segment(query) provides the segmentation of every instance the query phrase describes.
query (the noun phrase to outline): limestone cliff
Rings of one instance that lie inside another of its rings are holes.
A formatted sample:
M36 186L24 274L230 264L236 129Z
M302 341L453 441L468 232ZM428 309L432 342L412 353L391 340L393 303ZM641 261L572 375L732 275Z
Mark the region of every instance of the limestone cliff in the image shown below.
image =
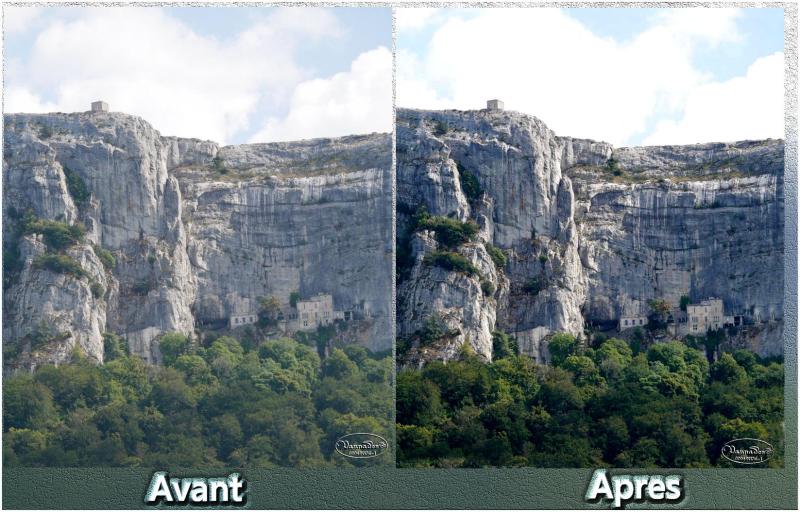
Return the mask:
M615 148L606 143L557 136L533 116L501 111L429 111L398 109L397 124L398 225L400 269L398 281L398 335L408 349L406 364L455 357L465 343L486 359L491 359L492 331L501 330L515 335L522 351L542 361L547 361L546 339L552 332L565 331L582 337L586 325L611 326L627 311L644 308L650 299L664 299L676 305L684 294L697 301L709 297L723 297L726 310L754 322L773 320L781 327L783 292L783 142L774 140L686 146ZM475 266L467 272L430 263L437 243L434 234L415 225L421 206L431 215L478 223L478 236L455 249ZM781 328L771 328L750 343L762 354L781 354ZM423 342L432 317L443 326L434 343ZM507 261L492 262L485 251L501 248Z
M360 327L357 341L377 350L391 347L391 142L388 135L379 134L297 142L219 147L213 142L162 136L143 119L125 114L100 112L67 114L5 115L3 167L4 302L3 343L12 364L28 368L44 362L63 362L77 345L95 361L103 361L103 332L112 332L125 337L132 352L158 363L157 336L170 330L192 334L198 326L224 324L245 300L271 295L286 303L290 294L332 293L336 306L367 305L374 315ZM85 226L85 233L62 247L53 248L68 227Z

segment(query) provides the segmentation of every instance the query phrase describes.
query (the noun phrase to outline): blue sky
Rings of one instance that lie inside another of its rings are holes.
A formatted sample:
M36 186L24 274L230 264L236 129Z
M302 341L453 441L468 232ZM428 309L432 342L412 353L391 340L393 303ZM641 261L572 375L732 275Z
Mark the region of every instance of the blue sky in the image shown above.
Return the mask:
M558 133L608 141L621 145L682 143L783 136L782 74L783 9L639 9L635 8L511 9L408 9L398 9L398 105L428 108L480 108L486 98L500 96L509 108L538 116Z
M91 100L103 97L114 109L143 116L164 134L213 139L225 143L294 139L391 130L391 11L385 8L269 8L218 7L84 8L5 8L5 111L83 111Z

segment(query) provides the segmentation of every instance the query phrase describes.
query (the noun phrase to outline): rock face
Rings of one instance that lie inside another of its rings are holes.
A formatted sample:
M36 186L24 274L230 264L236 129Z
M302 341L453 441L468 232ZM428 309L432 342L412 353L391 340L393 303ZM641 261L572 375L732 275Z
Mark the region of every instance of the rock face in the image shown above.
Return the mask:
M723 298L727 314L743 315L748 322L774 321L778 328L760 330L755 349L762 354L781 353L783 297L783 142L774 140L720 144L632 148L614 148L607 143L557 136L535 117L504 111L428 111L397 109L398 257L408 252L398 275L398 338L418 341L431 317L447 325L447 334L431 345L414 342L406 364L418 364L430 359L452 359L465 344L489 361L494 329L514 334L522 352L547 362L546 339L557 330L582 336L586 324L611 326L627 311L645 309L650 299L664 299L676 306L684 294L696 301L711 297ZM456 249L479 269L473 275L432 265L426 255L438 250L432 233L414 228L414 214L423 206L429 214L476 222L480 228L477 238ZM487 243L503 250L508 262L502 267L486 255ZM466 182L477 181L478 192Z
M198 326L224 323L247 298L253 304L259 296L273 296L286 303L292 291L305 296L331 292L338 310L362 303L373 312L357 340L373 349L391 348L391 229L391 140L384 134L286 143L220 147L213 142L162 136L151 125L134 115L100 113L5 115L3 176L4 292L3 344L14 349L18 366L31 367L44 362L62 363L77 345L93 360L103 361L103 332L113 332L126 338L131 351L151 362L159 362L158 335L171 330L192 334ZM43 234L24 229L24 215L69 225L82 224L86 231L82 241L60 251L81 265L77 272L56 271L42 263L41 255L54 253ZM113 254L111 266L99 256Z

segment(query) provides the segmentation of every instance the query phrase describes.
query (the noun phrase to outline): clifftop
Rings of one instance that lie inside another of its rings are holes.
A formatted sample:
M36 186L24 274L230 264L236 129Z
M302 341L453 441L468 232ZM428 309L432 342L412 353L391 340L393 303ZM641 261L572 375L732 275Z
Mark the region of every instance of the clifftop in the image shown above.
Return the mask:
M639 180L677 177L682 178L707 176L715 179L721 176L739 177L766 174L782 175L784 142L781 138L752 141L720 142L683 145L616 147L607 142L556 135L543 121L532 115L506 110L430 110L398 108L398 124L415 127L442 141L480 143L499 142L520 151L524 156L533 156L536 152L531 140L546 135L561 146L563 153L561 167L565 172L576 166L582 171L596 171L595 178L614 180L612 172L604 173L602 168L611 165L623 171L630 179Z

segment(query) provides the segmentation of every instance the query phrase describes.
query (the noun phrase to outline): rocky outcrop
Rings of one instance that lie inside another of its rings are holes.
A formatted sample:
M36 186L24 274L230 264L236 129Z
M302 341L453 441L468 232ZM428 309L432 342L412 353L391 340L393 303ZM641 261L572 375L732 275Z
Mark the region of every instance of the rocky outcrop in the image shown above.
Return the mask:
M225 323L241 299L272 295L287 302L289 293L333 293L336 305L367 304L374 314L358 341L378 350L391 347L391 143L387 134L289 143L220 147L213 142L162 136L151 125L134 115L99 113L5 115L3 168L4 297L3 343L20 368L65 361L76 346L95 361L103 361L103 332L123 335L132 351L151 362L159 362L158 335L171 330L190 334L207 323ZM83 225L86 233L67 247L53 248L42 228L26 229L32 219L59 227ZM60 265L41 256L63 256ZM78 267L63 268L64 262L77 262Z
M582 337L586 325L613 325L620 316L657 298L677 304L683 294L697 300L721 296L727 311L755 322L782 319L783 281L783 141L767 141L637 148L614 148L607 143L556 136L539 119L518 113L499 111L428 111L399 109L397 122L399 254L411 252L398 277L398 335L410 349L408 364L420 364L427 359L453 359L465 343L486 359L491 359L492 331L501 330L515 335L522 351L544 362L549 358L545 343L552 332L565 331ZM429 235L414 229L414 214L422 207L432 215L476 222L480 227L479 238L457 248L466 257L487 242L503 250L508 263L479 266L480 258L470 258L480 272L471 274L434 265L425 256L437 250ZM450 331L462 334L421 343L427 319L442 314ZM762 329L756 349L765 355L780 349L780 329ZM465 191L465 178L479 183ZM481 283L491 296L481 295Z

